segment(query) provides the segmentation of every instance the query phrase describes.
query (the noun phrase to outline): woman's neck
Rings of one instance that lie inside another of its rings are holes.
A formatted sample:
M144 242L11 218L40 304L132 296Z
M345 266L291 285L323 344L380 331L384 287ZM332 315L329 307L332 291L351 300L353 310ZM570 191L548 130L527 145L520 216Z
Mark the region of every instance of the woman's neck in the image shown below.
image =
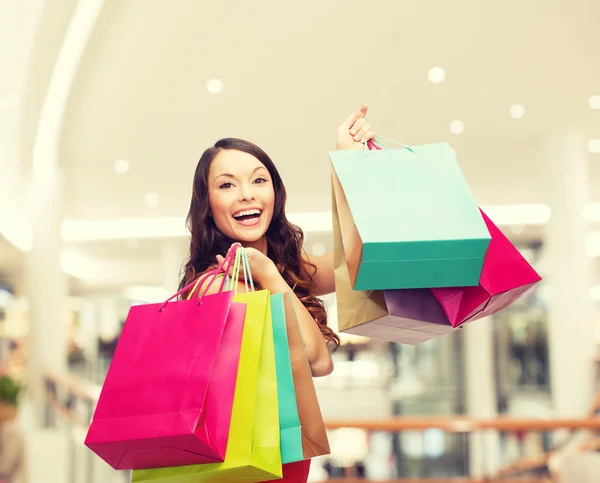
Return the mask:
M254 242L246 242L242 243L243 246L247 248L253 248L261 252L265 255L268 255L268 244L267 240L265 236L262 237L262 238Z

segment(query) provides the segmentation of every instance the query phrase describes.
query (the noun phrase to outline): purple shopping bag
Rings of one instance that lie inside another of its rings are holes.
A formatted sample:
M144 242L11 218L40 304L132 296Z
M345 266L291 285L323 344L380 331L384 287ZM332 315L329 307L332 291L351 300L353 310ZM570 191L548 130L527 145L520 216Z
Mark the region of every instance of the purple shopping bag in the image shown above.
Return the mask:
M223 461L226 449L240 353L246 305L233 302L233 292L228 291L189 300L169 301L194 287L195 281L163 303L135 306L131 308L100 396L86 439L85 444L115 469L141 469L198 464ZM232 249L231 255L224 262L228 268L234 254Z

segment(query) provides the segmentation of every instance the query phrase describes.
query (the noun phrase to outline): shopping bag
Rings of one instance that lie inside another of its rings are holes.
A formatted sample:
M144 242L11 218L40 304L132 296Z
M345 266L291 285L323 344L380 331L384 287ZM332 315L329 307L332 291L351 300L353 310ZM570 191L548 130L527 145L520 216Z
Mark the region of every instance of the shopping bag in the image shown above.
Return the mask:
M333 197L333 220L334 272L339 332L347 333L412 345L421 343L454 330L440 305L428 289L413 289L382 291L358 291L352 289L349 273L344 256L345 250L337 217L337 199Z
M537 273L502 232L489 218L482 210L481 215L487 226L492 238L485 260L480 280L478 286L468 287L433 288L431 292L441 305L451 324L455 327L467 322L486 317L505 309L518 299L540 281L541 277Z
M246 308L244 304L233 301L233 292L223 292L203 297L200 301L190 300L169 301L191 288L191 284L161 304L140 305L131 307L109 370L85 441L86 445L115 469L138 469L222 461L225 456Z
M271 304L277 383L279 410L280 440L282 464L300 461L304 459L302 445L302 436L295 391L286 326L286 318L284 302L284 297L291 295L287 293L271 294Z
M283 298L285 311L285 316L290 357L299 418L301 427L302 449L304 459L330 454L330 449L326 431L308 359L299 326L297 316L295 311L292 293L286 293Z
M473 286L478 284L486 251L491 240L469 188L448 143L436 143L405 149L389 149L368 151L344 150L331 152L333 192L337 203L337 212L352 289L369 290L423 288L455 286Z
M241 479L249 483L278 479L282 477L277 390L277 382L269 290L261 290L235 294L234 302L246 304L246 313L237 381L235 392L229 437L225 460L219 463L141 470L133 471L132 482L209 483L223 483ZM238 252L246 258L245 251L239 247ZM238 287L235 279L233 287ZM234 274L239 272L234 268Z

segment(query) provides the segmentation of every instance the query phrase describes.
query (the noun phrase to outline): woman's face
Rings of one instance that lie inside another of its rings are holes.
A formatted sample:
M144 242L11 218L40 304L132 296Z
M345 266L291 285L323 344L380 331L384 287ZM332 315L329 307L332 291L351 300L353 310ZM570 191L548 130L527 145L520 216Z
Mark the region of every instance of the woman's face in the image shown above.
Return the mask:
M221 150L212 161L209 169L208 184L209 202L212 216L219 231L231 239L245 244L254 243L262 240L271 222L273 214L275 197L271 176L265 166L255 157L245 152L234 150Z

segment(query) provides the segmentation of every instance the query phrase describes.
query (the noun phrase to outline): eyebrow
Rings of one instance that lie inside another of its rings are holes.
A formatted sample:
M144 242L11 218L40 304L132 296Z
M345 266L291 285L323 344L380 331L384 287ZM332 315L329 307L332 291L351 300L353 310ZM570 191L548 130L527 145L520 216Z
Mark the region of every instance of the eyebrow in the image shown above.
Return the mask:
M222 176L223 176L231 178L235 178L236 177L232 174L228 173L223 173L221 174L220 174L215 177L215 180ZM262 166L258 166L253 170L251 174L253 174L258 171L262 169L265 169L266 171L266 167Z

